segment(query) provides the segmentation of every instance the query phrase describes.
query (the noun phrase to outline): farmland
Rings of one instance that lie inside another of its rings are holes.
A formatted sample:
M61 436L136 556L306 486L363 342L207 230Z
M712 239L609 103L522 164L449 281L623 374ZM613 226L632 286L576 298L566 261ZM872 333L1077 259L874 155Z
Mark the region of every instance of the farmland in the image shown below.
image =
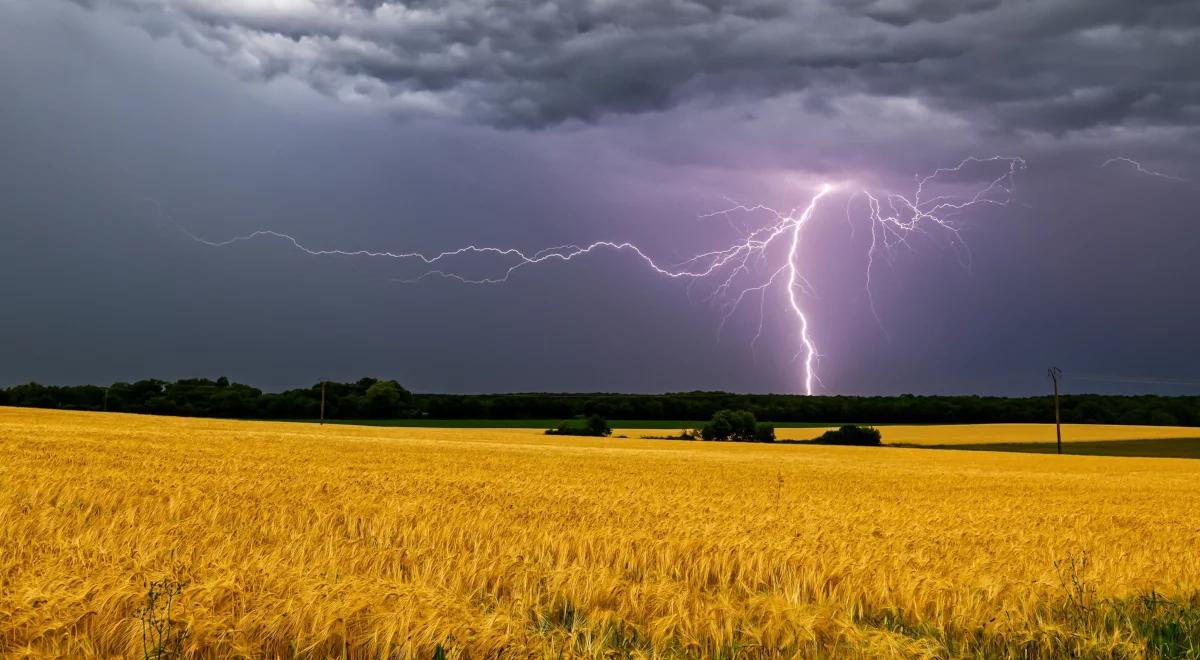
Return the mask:
M1200 583L1200 461L956 451L548 437L529 429L394 428L209 420L0 408L0 655L140 655L165 632L164 651L186 655L313 656L534 656L934 656L1131 656L1196 653ZM888 427L884 440L944 444L1043 440L1047 427ZM1078 441L1186 437L1186 429L1067 428Z

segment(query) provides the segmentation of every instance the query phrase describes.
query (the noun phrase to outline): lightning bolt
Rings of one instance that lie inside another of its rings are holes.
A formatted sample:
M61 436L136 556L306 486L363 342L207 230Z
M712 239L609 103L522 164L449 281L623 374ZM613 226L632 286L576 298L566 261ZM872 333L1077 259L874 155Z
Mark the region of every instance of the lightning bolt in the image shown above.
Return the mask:
M953 167L939 168L924 177L917 176L914 194L907 196L893 192L878 194L865 190L860 194L866 201L871 240L867 255L866 280L865 288L872 313L882 328L871 287L876 258L881 254L890 258L893 249L902 246L909 246L908 239L915 232L929 226L942 232L949 237L953 246L959 250L960 262L964 268L970 268L970 252L955 221L955 216L980 205L1007 206L1012 200L1016 175L1028 166L1023 158L1012 156L993 156L988 158L968 157ZM968 166L986 165L997 164L1002 166L1001 173L983 187L970 194L955 196L947 194L933 195L927 190L945 176L962 173Z
M190 239L215 248L261 239L276 239L308 255L386 259L417 262L427 269L417 276L395 281L412 284L428 278L443 278L474 286L506 283L520 270L550 262L568 262L597 252L626 252L635 256L655 275L677 280L714 282L710 300L722 299L721 328L748 298L757 296L760 306L758 327L752 346L760 339L764 327L766 293L778 285L786 293L786 311L795 319L797 343L796 361L802 361L802 387L805 394L813 394L820 382L817 371L820 354L811 332L802 297L814 293L801 271L800 252L804 228L811 223L820 203L840 187L828 182L819 186L805 205L783 212L762 204L736 204L700 218L726 217L735 230L743 226L731 221L734 214L765 215L768 221L756 228L742 228L740 238L725 247L697 254L674 264L661 263L633 242L600 240L586 245L567 244L526 252L516 248L470 245L436 253L308 248L292 235L264 229L220 241L207 240L179 227ZM850 209L853 199L865 199L871 240L867 253L866 289L873 315L879 319L871 292L871 280L876 258L908 243L909 235L927 228L945 233L957 249L967 250L954 217L981 205L1007 205L1012 198L1015 175L1027 165L1019 157L995 156L984 158L970 157L949 168L938 168L927 175L915 177L915 190L909 194L863 190L852 193L847 205L847 220L853 229ZM499 271L487 276L469 276L454 268L455 260L484 256L508 261ZM970 168L998 167L1001 174L986 178L986 185L972 187L954 179ZM968 190L935 194L932 189L941 185Z
M1118 163L1122 163L1132 166L1136 172L1150 176L1180 183L1190 183L1187 179L1157 171L1144 167L1140 162L1130 158L1122 156L1107 159L1100 167L1105 168Z

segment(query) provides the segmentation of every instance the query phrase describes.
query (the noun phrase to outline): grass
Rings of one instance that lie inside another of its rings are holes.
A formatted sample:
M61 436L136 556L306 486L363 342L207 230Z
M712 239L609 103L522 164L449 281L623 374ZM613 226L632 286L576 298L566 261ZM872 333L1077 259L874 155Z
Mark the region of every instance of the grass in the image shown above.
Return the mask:
M1200 462L1128 458L1117 461L1014 453L549 437L539 429L420 429L251 422L0 408L0 657L659 657L1195 658L1200 652L1200 559L1195 512L1200 508ZM930 437L985 439L1015 430L958 427Z
M1200 458L1200 437L1196 438L1180 438L1063 442L1063 453L1071 455L1177 458ZM943 449L1049 454L1057 454L1057 444L1053 442L1037 442L1033 443L994 443L935 445L895 445L901 446Z

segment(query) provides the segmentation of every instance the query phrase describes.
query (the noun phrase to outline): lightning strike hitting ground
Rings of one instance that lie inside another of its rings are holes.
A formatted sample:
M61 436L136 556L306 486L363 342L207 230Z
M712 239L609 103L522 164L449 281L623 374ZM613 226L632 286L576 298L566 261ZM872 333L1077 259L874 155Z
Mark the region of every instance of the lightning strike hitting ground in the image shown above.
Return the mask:
M739 213L767 216L764 226L744 231L741 239L726 247L704 252L673 264L663 264L632 242L597 241L586 245L560 245L530 253L514 248L470 245L434 254L366 250L310 249L289 234L264 229L222 241L209 241L184 230L191 239L216 248L261 238L278 239L309 255L397 259L418 262L430 268L416 276L397 281L411 284L433 276L475 285L506 283L519 270L547 262L567 262L598 251L631 252L657 276L692 281L715 281L712 298L723 300L722 326L748 296L759 296L760 318L754 344L762 333L766 292L777 285L784 289L788 311L795 319L798 344L797 360L802 359L802 387L805 394L812 394L819 383L817 369L820 353L810 333L810 321L802 303L802 296L812 292L801 271L800 256L803 229L812 219L820 202L836 190L837 186L823 183L804 206L783 212L764 205L736 205L701 217L709 218ZM876 257L898 246L906 246L911 233L928 229L945 232L954 246L969 257L954 216L980 205L1008 205L1012 195L1015 175L1026 166L1019 157L995 156L986 158L969 157L951 168L940 168L923 177L917 177L912 196L891 192L856 191L849 199L865 199L872 239L866 256L866 289L873 314L875 309L869 286ZM492 276L469 276L453 268L454 259L483 255L510 261ZM1000 175L988 178L983 188L957 180L964 177L977 180L977 168L1001 167ZM948 189L939 195L930 191L935 185Z

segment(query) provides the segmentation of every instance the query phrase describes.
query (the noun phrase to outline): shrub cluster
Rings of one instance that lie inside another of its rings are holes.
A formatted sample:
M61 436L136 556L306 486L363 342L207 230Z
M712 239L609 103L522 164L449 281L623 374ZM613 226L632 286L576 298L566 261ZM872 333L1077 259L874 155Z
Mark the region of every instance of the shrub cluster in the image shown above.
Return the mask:
M813 441L820 444L867 446L881 446L881 434L879 430L869 426L843 425L839 429L828 431Z
M713 415L712 420L701 429L701 436L704 440L752 442L773 442L775 438L774 425L757 422L754 414L746 410L721 410Z
M582 436L605 437L611 435L612 431L607 421L599 415L591 415L585 420L576 419L562 422L557 427L545 430L547 435L567 435Z

